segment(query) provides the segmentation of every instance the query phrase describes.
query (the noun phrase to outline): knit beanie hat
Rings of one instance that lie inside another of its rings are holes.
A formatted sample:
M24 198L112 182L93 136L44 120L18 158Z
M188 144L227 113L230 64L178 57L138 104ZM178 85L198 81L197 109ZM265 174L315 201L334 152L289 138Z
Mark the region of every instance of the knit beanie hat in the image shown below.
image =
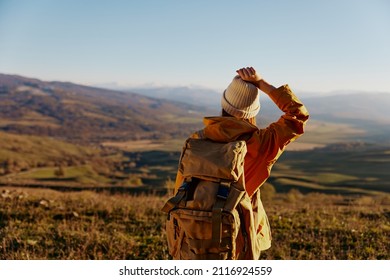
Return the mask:
M226 89L223 94L221 102L222 108L229 114L237 118L241 118L248 119L256 116L260 109L260 105L259 96L258 92L257 87L250 83L243 81L237 74L233 79L229 86Z

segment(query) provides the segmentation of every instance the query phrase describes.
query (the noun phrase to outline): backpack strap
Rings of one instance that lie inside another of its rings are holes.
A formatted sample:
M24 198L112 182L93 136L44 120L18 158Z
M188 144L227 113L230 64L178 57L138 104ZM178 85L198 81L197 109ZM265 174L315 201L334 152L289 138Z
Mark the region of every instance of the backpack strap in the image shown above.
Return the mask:
M204 129L202 129L197 131L194 133L194 134L198 136L199 139L205 139L206 137L205 136Z
M220 184L218 190L216 201L213 207L212 212L212 242L217 246L215 247L220 247L220 246L222 242L222 214L228 195L231 183L229 182L220 182Z
M186 179L180 187L177 192L175 196L171 197L165 204L161 210L164 212L168 213L173 209L177 207L185 207L187 201L193 199L193 193L196 186L199 182L200 181L196 178L192 178L190 179Z
M179 205L185 202L183 201L186 195L186 191L184 188L180 187L177 192L175 196L171 197L165 204L161 210L164 212L168 213Z

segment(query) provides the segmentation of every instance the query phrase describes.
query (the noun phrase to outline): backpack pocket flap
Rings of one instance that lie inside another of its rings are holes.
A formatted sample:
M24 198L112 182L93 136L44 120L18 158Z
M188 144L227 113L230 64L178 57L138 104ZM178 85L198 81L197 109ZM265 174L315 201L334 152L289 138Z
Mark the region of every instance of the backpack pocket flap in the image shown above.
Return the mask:
M171 218L176 219L181 229L184 230L186 237L190 239L200 239L205 240L212 239L212 227L213 213L208 211L200 211L188 209L177 209L170 212ZM224 212L222 216L222 225L223 229L222 233L222 237L231 236L227 229L231 230L232 224L234 228L234 222L237 217L229 213Z
M220 184L215 182L209 181L205 181L201 180L197 185L193 195L193 199L186 202L186 208L192 209L205 210L211 211L216 201L216 197L218 192L219 185Z
M224 206L224 210L230 212L234 210L232 209L236 209L237 206L240 202L246 193L246 191L244 190L240 190L233 186L232 186L229 191L229 193L228 197Z
M245 141L237 141L226 143L222 143L201 139L188 139L181 158L179 166L180 171L182 172L184 177L215 178L232 181L237 181L243 173L244 169L244 158L247 150Z

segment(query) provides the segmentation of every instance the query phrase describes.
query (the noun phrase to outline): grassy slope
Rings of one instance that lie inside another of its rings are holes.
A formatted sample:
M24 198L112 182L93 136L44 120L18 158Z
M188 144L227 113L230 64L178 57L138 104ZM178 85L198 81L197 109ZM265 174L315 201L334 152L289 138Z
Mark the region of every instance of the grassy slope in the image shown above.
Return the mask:
M2 162L11 159L28 163L31 165L35 165L38 163L61 161L68 158L74 158L79 159L88 157L98 152L98 150L88 147L73 144L47 137L22 135L0 132L0 137L2 141L0 141L0 162Z
M68 83L46 82L19 77L0 74L0 85L2 92L0 92L1 107L0 114L0 129L22 134L47 135L64 138L80 143L111 141L145 138L152 139L182 136L197 128L201 122L202 115L207 112L201 107L189 105L182 103L151 98L133 93L126 93L84 86Z
M166 247L163 241L161 226L163 219L158 210L162 202L162 197L133 197L98 194L92 192L72 193L64 193L43 189L9 189L0 188L0 259L162 259L166 253Z
M112 183L107 176L103 176L100 172L108 161L115 162L121 161L120 154L113 154L104 156L101 149L73 144L43 136L36 136L20 135L0 132L0 137L2 140L0 143L0 168L3 176L0 176L0 182L27 185L31 184L46 185L71 185L74 183L78 185L106 185ZM62 169L63 173L60 177L57 173L60 165ZM12 165L8 169L6 165Z
M5 141L0 141L0 184L5 184L47 187L63 189L96 187L103 188L113 187L130 188L144 186L143 180L151 187L161 186L174 173L177 166L177 155L170 152L144 152L142 157L148 159L147 164L139 164L140 157L139 153L129 153L85 146L76 145L46 137L19 135L0 132L0 138ZM60 165L62 174L58 175Z
M153 196L108 195L103 193L98 194L92 192L64 193L43 189L4 188L0 189L0 259L162 259L169 259L165 237L164 224L166 217L160 210L167 197ZM261 259L389 259L390 209L390 196L350 198L339 196L319 194L303 195L296 191L285 194L267 194L263 198L273 232L273 246L262 254Z

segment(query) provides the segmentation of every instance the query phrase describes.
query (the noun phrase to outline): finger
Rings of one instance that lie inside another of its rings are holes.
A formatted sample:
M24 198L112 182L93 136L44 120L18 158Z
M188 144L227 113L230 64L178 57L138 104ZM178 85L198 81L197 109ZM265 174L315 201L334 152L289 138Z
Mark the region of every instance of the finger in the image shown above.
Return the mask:
M256 72L253 67L246 67L245 70L246 68L246 72L249 76L253 76Z
M245 75L243 71L243 68L240 69L236 71L239 75L241 77L243 77Z
M251 74L249 70L247 69L249 68L243 68L243 71L244 75L248 77L252 75Z

